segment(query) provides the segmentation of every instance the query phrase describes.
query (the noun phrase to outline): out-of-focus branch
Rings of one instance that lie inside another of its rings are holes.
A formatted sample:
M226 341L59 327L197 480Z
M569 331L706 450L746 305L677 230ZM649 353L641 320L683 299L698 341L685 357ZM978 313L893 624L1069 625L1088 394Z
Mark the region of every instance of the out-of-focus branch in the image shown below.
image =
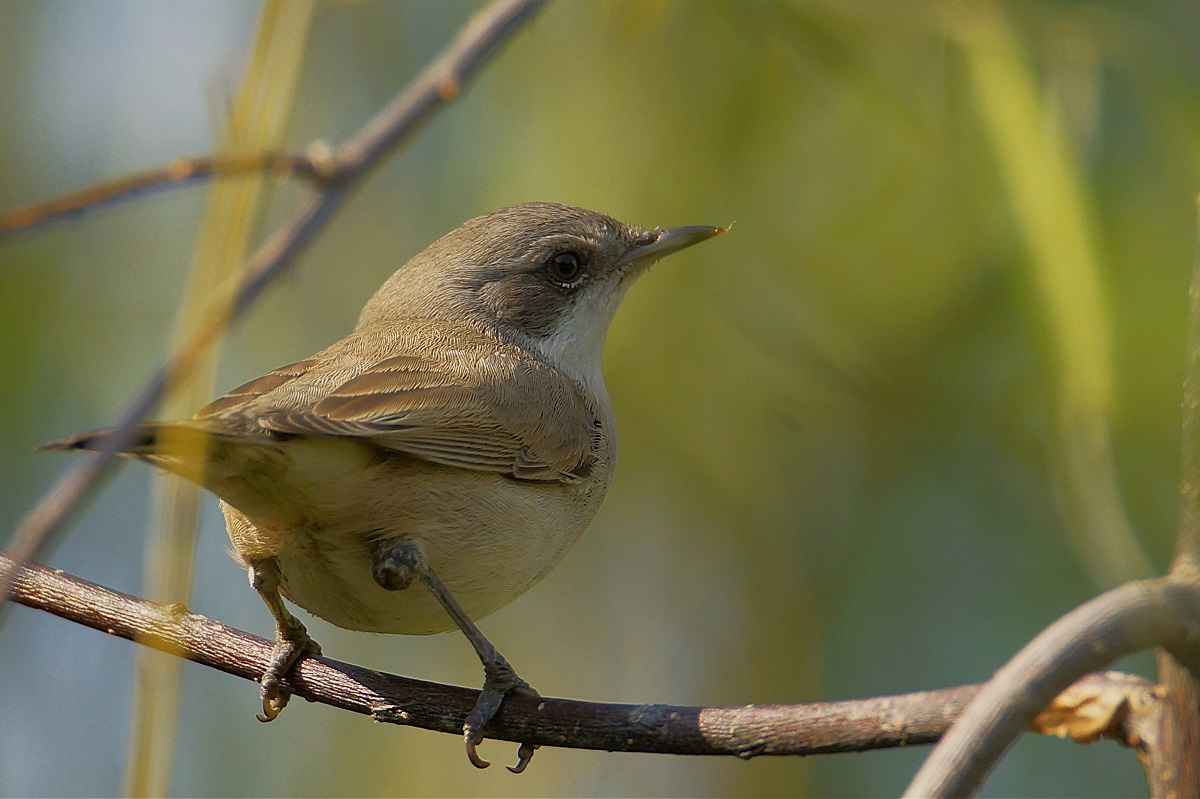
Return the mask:
M1180 513L1172 571L1200 572L1200 196L1197 200L1197 237L1192 276L1188 294L1189 306L1186 361L1181 407L1182 418L1180 502Z
M21 524L11 545L11 554L18 563L35 560L107 472L117 452L128 446L133 428L159 400L168 382L187 372L198 355L213 343L228 322L240 316L260 294L265 286L289 266L375 165L408 137L435 112L458 96L462 87L510 37L542 7L544 0L496 0L466 23L452 44L363 128L327 160L321 159L323 180L306 203L265 242L251 258L242 281L232 290L215 299L209 323L200 325L186 344L153 373L144 387L133 396L116 423L114 433L97 455L70 468L46 493ZM0 575L0 603L8 595L10 574Z
M231 169L252 168L257 164L279 172L307 170L310 177L328 161L328 146L313 145L305 156L273 153L284 146L287 122L293 108L317 0L262 0L248 48L245 70L229 108L225 127L217 147L223 155L214 174L228 175ZM196 326L209 323L209 297L240 278L266 193L267 175L249 174L242 179L215 181L208 191L171 345L183 344ZM136 798L170 795L184 661L141 646L136 653L128 740L122 794ZM154 481L153 518L147 532L141 592L153 600L186 602L191 595L201 499L201 488L176 477ZM213 396L219 342L200 355L190 373L170 384L157 413L164 419L186 418ZM197 164L186 160L172 165L171 175L182 175L208 166L202 158Z
M1147 768L1152 796L1200 796L1200 652L1189 660L1173 652L1161 652L1158 659L1159 677L1165 688L1166 701L1158 733L1164 744L1160 751L1148 759ZM1188 295L1189 305L1186 369L1183 387L1182 412L1180 510L1175 551L1170 573L1200 581L1200 427L1200 198L1198 198L1197 241L1194 256L1192 277Z
M163 190L210 178L242 176L265 171L281 178L297 176L307 179L318 187L332 174L333 161L328 147L318 143L301 152L270 152L254 154L210 155L177 158L163 166L113 179L65 193L57 197L0 212L0 241L14 234L29 232L53 223L75 219L86 213Z

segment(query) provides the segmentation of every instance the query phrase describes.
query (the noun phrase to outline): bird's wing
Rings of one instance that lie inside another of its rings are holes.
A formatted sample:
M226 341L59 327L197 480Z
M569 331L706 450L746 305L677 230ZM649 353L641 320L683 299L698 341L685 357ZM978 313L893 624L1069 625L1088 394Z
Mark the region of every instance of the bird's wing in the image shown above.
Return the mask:
M365 439L378 446L451 466L503 473L525 480L573 482L585 478L592 468L593 446L600 424L579 386L550 367L519 352L494 351L472 357L462 351L444 351L432 356L405 354L391 357L350 373L323 368L319 356L284 367L232 391L206 408L210 419L252 418L260 429L281 434L341 436Z
M193 417L198 420L211 420L236 417L240 411L249 407L265 396L282 388L308 373L318 365L319 359L316 356L275 369L267 374L247 382L233 389L201 409Z

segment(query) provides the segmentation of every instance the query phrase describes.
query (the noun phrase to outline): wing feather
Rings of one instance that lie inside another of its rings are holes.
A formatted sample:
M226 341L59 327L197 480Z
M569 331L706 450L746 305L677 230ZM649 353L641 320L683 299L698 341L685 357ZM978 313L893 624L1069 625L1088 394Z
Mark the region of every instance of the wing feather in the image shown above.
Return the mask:
M252 421L259 430L290 435L323 435L362 438L378 446L450 466L509 474L523 480L576 482L592 469L595 415L581 386L552 368L514 348L498 351L493 347L472 357L464 350L440 350L433 356L402 354L373 363L364 359L347 370L346 359L331 350L279 369L231 391L202 410L197 418Z

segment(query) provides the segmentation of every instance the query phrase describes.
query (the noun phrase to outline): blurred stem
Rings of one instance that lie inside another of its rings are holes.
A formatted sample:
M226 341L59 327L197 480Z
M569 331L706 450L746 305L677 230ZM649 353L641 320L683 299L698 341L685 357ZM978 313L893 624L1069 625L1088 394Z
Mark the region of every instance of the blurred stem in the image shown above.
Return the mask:
M232 108L220 149L228 153L258 153L280 145L290 113L314 5L310 0L269 0L262 7L246 73ZM217 181L211 187L198 237L190 276L175 330L175 346L183 346L207 321L211 299L225 283L240 277L265 185L260 176ZM127 751L124 793L130 796L168 796L180 690L181 660L141 647L137 658L130 740ZM190 596L200 490L176 477L166 476L155 484L156 511L150 524L143 580L147 595L163 601L186 602ZM187 418L212 396L217 347L212 347L199 354L189 375L168 385L162 412L165 418Z
M1158 656L1159 679L1165 689L1166 699L1158 733L1164 744L1147 760L1146 767L1152 796L1200 796L1200 655L1194 658L1177 658L1178 653L1159 651ZM1196 246L1190 288L1185 380L1183 386L1181 452L1180 511L1175 551L1170 573L1200 580L1200 198L1197 198Z
M981 118L992 140L1018 225L1029 249L1029 270L1038 290L1052 353L1049 372L1057 379L1052 450L1060 502L1076 553L1095 583L1102 588L1152 574L1150 563L1131 529L1121 498L1108 432L1113 394L1108 316L1094 240L1087 221L1087 197L1056 109L1041 98L1034 77L997 5L982 3L948 6L948 32L962 44L968 75Z
M1181 508L1172 570L1185 569L1195 572L1200 571L1200 196L1197 200L1197 238L1189 296L1189 323L1182 407L1181 473Z

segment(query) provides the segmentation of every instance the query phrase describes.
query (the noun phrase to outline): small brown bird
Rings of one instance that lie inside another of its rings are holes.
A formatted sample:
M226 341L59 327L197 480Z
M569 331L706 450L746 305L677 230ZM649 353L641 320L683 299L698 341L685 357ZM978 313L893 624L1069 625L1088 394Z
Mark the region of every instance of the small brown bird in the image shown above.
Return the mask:
M236 388L183 422L145 423L125 454L186 477L219 496L232 546L277 624L272 663L261 679L263 721L276 717L289 698L281 680L299 659L321 651L280 596L342 628L381 633L430 634L459 628L473 645L486 671L480 699L463 724L468 756L478 768L488 765L476 752L482 729L513 690L536 695L473 623L518 597L556 565L594 517L610 483L617 450L613 417L601 370L601 351L608 326L628 286L654 261L724 231L709 226L643 230L600 213L556 204L532 203L509 207L473 219L434 242L395 273L366 304L352 333L324 350ZM45 446L52 449L98 450L110 431L97 431ZM514 771L524 770L535 749L526 743Z

